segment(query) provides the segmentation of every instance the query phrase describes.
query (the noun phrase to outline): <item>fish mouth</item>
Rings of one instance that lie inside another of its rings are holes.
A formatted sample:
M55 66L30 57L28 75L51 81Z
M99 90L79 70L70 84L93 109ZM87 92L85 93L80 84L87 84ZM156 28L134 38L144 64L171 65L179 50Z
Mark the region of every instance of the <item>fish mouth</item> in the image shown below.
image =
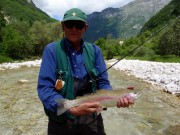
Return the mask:
M141 95L141 94L137 92L135 93L136 95L135 99L139 98Z
M129 93L130 97L135 98L133 99L137 99L142 95L140 93L136 92L131 92L133 93Z

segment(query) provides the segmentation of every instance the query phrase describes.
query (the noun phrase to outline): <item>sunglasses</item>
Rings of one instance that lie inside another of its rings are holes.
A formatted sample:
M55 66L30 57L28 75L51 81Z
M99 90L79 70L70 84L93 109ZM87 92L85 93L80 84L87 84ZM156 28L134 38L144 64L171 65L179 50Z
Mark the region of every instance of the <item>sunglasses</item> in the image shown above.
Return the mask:
M67 21L63 22L66 28L71 29L74 27L79 30L81 30L85 27L85 23L81 21Z

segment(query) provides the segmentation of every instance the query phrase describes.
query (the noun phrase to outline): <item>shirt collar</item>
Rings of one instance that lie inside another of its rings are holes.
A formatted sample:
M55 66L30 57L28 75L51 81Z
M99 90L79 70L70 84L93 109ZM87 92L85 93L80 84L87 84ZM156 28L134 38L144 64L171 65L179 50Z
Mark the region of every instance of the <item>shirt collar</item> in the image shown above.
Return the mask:
M64 40L64 43L68 50L73 50L73 48L71 44L67 38L62 39ZM81 41L81 48L80 51L85 45L84 44L84 40L82 38Z

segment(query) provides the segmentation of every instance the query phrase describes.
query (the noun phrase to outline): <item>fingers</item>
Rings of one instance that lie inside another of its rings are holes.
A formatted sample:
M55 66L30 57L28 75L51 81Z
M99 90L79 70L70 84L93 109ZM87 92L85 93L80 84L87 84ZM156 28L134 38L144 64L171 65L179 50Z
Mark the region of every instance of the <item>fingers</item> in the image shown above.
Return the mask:
M126 98L120 98L118 102L118 107L128 107L129 106L128 101Z
M85 110L87 114L97 112L99 112L101 109L102 108L98 102L94 102L96 103L87 103L83 104L85 108Z
M118 98L117 105L118 108L123 107L128 107L133 104L134 104L134 101L133 101L128 98L124 97L119 99Z
M95 103L85 103L81 105L84 105L88 108L99 108L100 106L101 105L97 102L93 102Z
M85 103L80 105L80 106L72 108L70 110L71 113L77 116L85 115L90 114L96 112L100 112L100 110L102 110L100 106L100 104L95 102L96 103Z

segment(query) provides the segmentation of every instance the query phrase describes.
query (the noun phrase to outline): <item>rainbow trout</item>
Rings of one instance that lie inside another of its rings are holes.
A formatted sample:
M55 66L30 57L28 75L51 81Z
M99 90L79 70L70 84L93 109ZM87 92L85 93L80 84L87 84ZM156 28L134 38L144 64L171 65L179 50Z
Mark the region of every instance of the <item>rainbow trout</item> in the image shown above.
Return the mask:
M99 102L101 107L103 108L116 107L117 105L117 100L122 97L128 97L129 99L134 101L135 100L139 97L140 97L140 94L136 92L132 92L132 91L126 89L120 90L107 90L101 89L96 91L98 92L90 94L79 97L73 100L63 99L58 99L57 102L58 106L57 113L58 116L62 114L68 110L69 109L73 107L75 107L81 105L82 103Z

